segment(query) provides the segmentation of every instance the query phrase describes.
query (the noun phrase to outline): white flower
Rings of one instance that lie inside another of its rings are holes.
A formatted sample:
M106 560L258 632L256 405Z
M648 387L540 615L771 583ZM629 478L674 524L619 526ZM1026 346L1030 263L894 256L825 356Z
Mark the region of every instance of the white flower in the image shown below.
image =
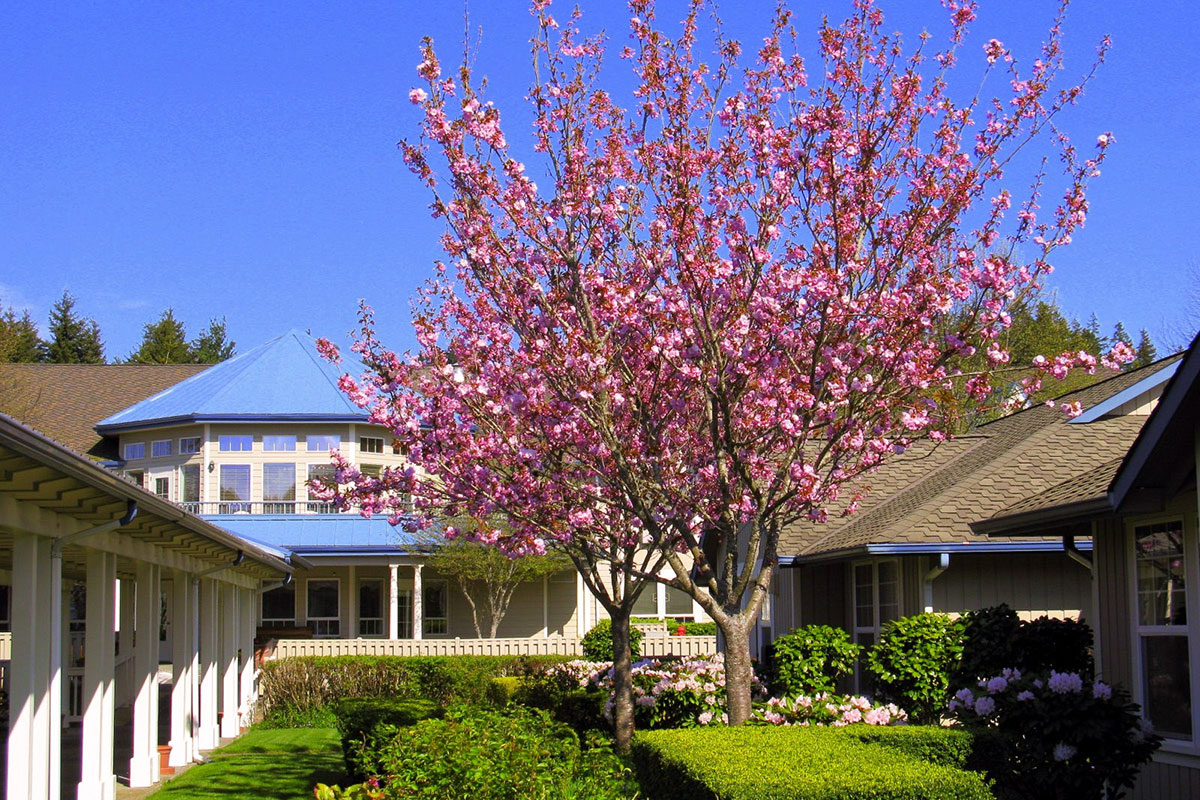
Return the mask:
M1047 684L1048 688L1053 692L1061 694L1082 692L1082 679L1078 673L1059 673L1052 670Z
M986 717L990 715L995 709L995 701L990 697L985 696L979 698L975 701L974 708L975 712L981 716Z

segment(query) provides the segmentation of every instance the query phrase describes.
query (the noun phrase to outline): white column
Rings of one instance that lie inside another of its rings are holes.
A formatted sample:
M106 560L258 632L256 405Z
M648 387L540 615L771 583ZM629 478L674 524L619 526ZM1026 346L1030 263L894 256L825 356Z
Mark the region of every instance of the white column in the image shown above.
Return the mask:
M389 639L394 640L399 638L399 615L398 592L398 564L388 564L390 573L389 588Z
M64 596L62 584L62 554L51 547L49 558L49 621L43 630L49 632L46 645L49 655L48 672L47 723L49 727L49 798L61 798L61 753L63 718L62 704L65 690L63 676L63 645L69 634L69 622L64 614Z
M191 762L195 753L194 746L193 673L196 653L194 631L196 609L193 604L193 582L189 574L177 570L173 576L172 599L172 642L173 682L171 694L171 749L169 765L175 767L185 766Z
M119 653L123 658L133 650L133 634L135 627L135 587L132 581L118 580L118 611L117 628L120 632L119 641Z
M160 566L140 562L137 567L136 586L136 641L134 653L135 693L132 712L133 742L129 771L129 785L134 788L149 786L159 780L158 731L158 652L161 611ZM122 628L122 640L126 642L130 631ZM122 589L133 589L127 582L122 582Z
M78 800L110 800L114 796L115 780L113 772L114 658L113 634L115 622L115 555L89 549L87 557L87 575L85 665L83 685L84 708L82 729L81 756L82 764L77 793Z
M50 800L51 775L61 768L52 755L50 743L51 734L58 735L59 729L50 719L50 636L45 635L51 614L49 598L45 596L50 582L50 540L30 534L13 534L13 562L11 628L13 640L9 676L9 727L6 796L10 798L30 798L34 800Z
M576 571L575 575L576 589L576 628L577 636L581 637L587 633L587 607L588 591L581 575Z
M423 565L418 564L413 566L413 592L412 597L413 619L413 639L418 640L423 639L423 599L422 576Z
M221 628L220 632L221 676L221 712L220 735L224 738L235 738L240 733L238 653L242 631L240 601L241 589L231 584L221 584Z
M549 635L549 577L544 575L542 579L542 616L543 622L541 634L544 638Z
M665 620L666 616L666 585L659 583L655 583L654 587L656 594L656 616L661 620Z
M348 593L346 606L348 630L344 631L341 638L359 638L359 609L358 605L359 599L356 583L356 568L353 564L348 569Z
M219 705L218 695L219 625L216 580L203 578L200 582L199 647L200 660L197 746L199 750L209 750L219 746L219 730L217 716Z
M240 726L247 727L252 724L253 707L256 699L254 682L256 666L254 662L254 641L257 623L258 593L250 588L240 590L242 599L240 620L241 624L240 641L241 655L239 703Z

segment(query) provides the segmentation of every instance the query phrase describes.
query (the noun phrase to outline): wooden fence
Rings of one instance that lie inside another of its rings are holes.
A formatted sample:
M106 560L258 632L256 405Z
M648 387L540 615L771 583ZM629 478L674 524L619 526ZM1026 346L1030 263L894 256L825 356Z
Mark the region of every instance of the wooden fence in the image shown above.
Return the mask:
M413 656L486 655L496 656L541 655L577 656L582 654L580 639L575 637L529 637L524 638L468 639L397 639L279 639L265 649L268 660L302 656L339 656L346 655ZM652 657L674 656L691 657L716 653L716 636L661 636L648 635L642 640L641 655Z

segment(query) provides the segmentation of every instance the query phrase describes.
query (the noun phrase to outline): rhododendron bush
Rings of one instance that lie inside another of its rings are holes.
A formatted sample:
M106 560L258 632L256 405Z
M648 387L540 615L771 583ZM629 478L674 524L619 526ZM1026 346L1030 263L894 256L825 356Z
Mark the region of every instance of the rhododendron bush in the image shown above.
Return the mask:
M342 378L342 388L405 446L414 468L367 476L339 460L339 503L403 520L411 492L419 526L443 516L504 517L507 527L470 533L515 555L562 548L612 616L618 676L629 673L620 651L632 602L646 581L660 580L692 595L722 630L728 670L728 714L735 724L749 719L752 680L748 637L770 588L782 527L856 509L849 483L921 437L944 438L956 423L958 395L986 398L1009 357L1001 342L1011 307L1044 280L1053 250L1068 243L1087 217L1086 188L1112 139L1104 134L1083 150L1068 142L1056 118L1081 95L1083 82L1063 81L1062 14L1051 20L1041 51L1017 56L997 40L965 47L976 7L968 0L946 0L949 36L904 42L888 33L874 2L857 0L845 21L798 34L782 5L753 51L715 31L703 0L688 4L681 23L663 26L651 0L631 0L628 41L611 48L634 74L631 93L606 90L605 38L584 33L587 16L535 0L533 50L531 160L524 164L473 66L445 70L431 41L424 44L411 98L421 115L421 137L401 143L405 161L431 194L446 257L414 303L418 352L395 354L376 339L369 309L353 349L370 372ZM1047 354L1036 362L1025 389L1036 390L1037 376L1096 367L1091 353ZM1049 154L1033 176L1008 174L1018 148ZM951 97L951 70L978 72L979 94ZM618 718L632 715L632 686L619 676ZM956 364L986 352L982 370L962 375ZM801 39L818 43L816 58L801 59ZM1111 364L1130 357L1123 349L1105 358Z

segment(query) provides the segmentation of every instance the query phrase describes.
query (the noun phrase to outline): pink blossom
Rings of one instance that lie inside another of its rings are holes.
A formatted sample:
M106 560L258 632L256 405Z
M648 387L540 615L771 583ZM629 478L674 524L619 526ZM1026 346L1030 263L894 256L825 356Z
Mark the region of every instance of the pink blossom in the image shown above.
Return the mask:
M410 101L414 104L421 104L427 99L428 95L423 89L418 88L410 89L409 96Z

